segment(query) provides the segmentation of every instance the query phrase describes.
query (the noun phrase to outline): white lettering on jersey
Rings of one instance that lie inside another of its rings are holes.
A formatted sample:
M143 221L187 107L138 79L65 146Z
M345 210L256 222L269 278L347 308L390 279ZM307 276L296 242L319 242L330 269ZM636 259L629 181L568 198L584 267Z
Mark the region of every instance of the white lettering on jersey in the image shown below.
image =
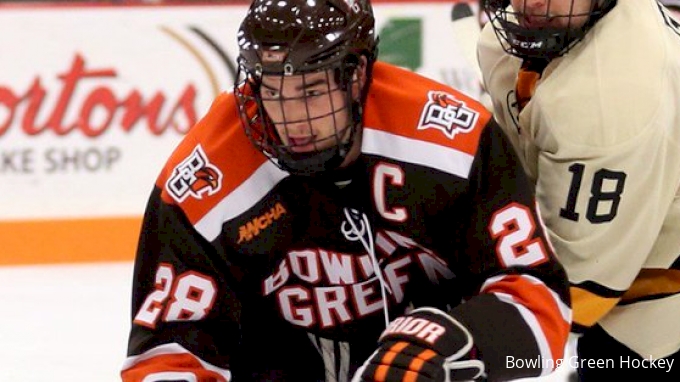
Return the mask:
M408 216L406 208L402 207L392 207L388 206L386 200L386 188L388 183L391 186L403 187L404 183L404 172L402 168L395 165L384 163L380 163L375 168L373 178L373 192L374 202L377 210L381 216L388 220L398 222L403 222L407 220Z
M162 312L165 312L162 318L166 321L193 321L202 319L209 313L213 306L217 295L217 287L212 277L193 271L185 272L176 277L173 265L166 263L160 263L156 271L155 280L155 288L147 297L134 318L134 324L154 328Z
M288 321L298 326L309 328L317 325L322 328L327 328L342 324L380 311L384 304L380 292L380 286L368 254L362 255L342 253L316 248L292 251L279 263L277 270L263 280L263 295L274 295L282 316ZM382 273L389 290L393 291L388 300L398 304L404 300L406 288L411 278L409 273L414 265L434 283L454 277L453 273L448 269L446 262L430 250L421 246L411 239L391 231L378 231L376 237L376 248L383 269ZM408 249L408 255L392 256L399 248Z
M174 269L170 264L160 263L157 269L155 277L155 285L154 289L147 297L134 318L134 323L152 328L155 328L158 319L163 309L163 306L170 293L174 279Z
M446 328L441 325L422 318L416 318L406 316L408 317L399 317L392 322L381 336L385 336L387 334L402 334L419 338L429 343L433 343L446 332Z
M543 241L539 238L534 238L534 234L537 226L528 207L516 203L512 203L498 211L492 216L489 228L490 234L494 239L498 239L497 250L497 254L501 263L504 267L519 266L533 266L539 264L548 260L547 254Z
M216 297L216 287L215 283L212 279L198 273L190 271L182 274L177 279L173 288L173 293L164 317L164 321L193 321L202 319L207 315L212 307Z
M279 292L277 294L279 305L284 318L296 325L304 327L308 327L314 324L314 318L312 310L307 302L310 300L310 293L307 288L297 287L292 287L290 288L284 288Z

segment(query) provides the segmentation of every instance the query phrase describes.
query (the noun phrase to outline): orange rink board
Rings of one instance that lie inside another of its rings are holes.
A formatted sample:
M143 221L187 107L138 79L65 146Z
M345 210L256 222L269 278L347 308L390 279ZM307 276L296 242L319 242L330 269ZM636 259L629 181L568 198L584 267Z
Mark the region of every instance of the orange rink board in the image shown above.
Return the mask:
M6 221L0 221L0 265L54 264L65 263L85 263L119 261L128 261L134 258L142 217L95 218Z

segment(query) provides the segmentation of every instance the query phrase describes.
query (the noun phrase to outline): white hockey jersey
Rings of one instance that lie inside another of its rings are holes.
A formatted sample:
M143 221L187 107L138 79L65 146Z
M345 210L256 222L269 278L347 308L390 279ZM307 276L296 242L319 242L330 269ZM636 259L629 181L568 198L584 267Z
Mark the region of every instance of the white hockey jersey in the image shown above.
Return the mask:
M489 23L483 31L477 48L485 84L492 97L497 119L511 139L536 187L537 198L557 254L570 276L575 329L601 324L609 334L643 356L664 357L680 349L680 124L680 25L653 0L619 0L617 5L567 54L550 62L543 71L530 100L520 111L516 99L516 86L521 60L504 52Z

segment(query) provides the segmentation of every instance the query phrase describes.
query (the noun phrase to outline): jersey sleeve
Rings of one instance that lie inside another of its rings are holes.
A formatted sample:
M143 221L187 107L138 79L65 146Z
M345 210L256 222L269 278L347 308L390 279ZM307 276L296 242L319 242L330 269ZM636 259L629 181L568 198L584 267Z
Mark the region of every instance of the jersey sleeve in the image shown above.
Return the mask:
M511 145L494 120L490 120L482 134L469 179L471 205L467 234L462 245L466 249L462 261L470 273L468 283L477 287L465 302L453 309L452 314L468 326L484 361L491 380L506 380L543 375L552 372L564 354L571 322L571 315L567 276L561 265L556 259L550 242L546 235L531 186ZM512 360L534 360L523 367L512 367Z
M126 360L121 373L123 382L160 381L214 381L225 382L231 379L230 366L238 339L238 300L224 271L220 271L214 247L196 232L178 206L162 202L160 187L156 186L150 197L143 221L134 270L134 282L131 312L132 323Z
M549 212L545 216L555 248L570 275L576 332L592 326L603 317L629 293L636 294L635 289L644 288L646 294L653 294L655 289L635 284L642 268L668 268L678 253L665 246L674 240L664 241L664 237L673 237L673 233L664 227L668 209L676 196L678 172L671 155L666 155L673 146L668 147L663 132L656 129L641 129L636 136L620 144L600 146L575 144L560 138L560 152L557 156L549 145L538 157L538 166L541 170L537 179L537 193L540 202ZM622 132L621 126L611 126L605 129ZM664 284L648 280L659 287Z

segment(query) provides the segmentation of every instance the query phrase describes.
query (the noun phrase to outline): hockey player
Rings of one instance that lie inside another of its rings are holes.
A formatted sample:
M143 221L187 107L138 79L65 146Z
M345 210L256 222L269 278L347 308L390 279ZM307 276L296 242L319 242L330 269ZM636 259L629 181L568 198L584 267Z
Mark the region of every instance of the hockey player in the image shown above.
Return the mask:
M148 201L136 259L128 356L121 373L124 382L177 381L315 381L422 381L503 380L549 373L562 356L571 321L567 278L546 237L531 189L511 145L483 106L449 87L377 60L373 10L367 1L254 0L238 32L240 72L233 92L219 95L205 117L193 127L169 159Z
M484 81L493 99L495 115L514 145L532 182L555 250L570 278L575 332L584 335L578 340L579 372L582 381L610 380L612 368L624 368L631 380L680 381L680 137L680 26L656 0L483 0L482 5L490 19L480 38L478 53Z

